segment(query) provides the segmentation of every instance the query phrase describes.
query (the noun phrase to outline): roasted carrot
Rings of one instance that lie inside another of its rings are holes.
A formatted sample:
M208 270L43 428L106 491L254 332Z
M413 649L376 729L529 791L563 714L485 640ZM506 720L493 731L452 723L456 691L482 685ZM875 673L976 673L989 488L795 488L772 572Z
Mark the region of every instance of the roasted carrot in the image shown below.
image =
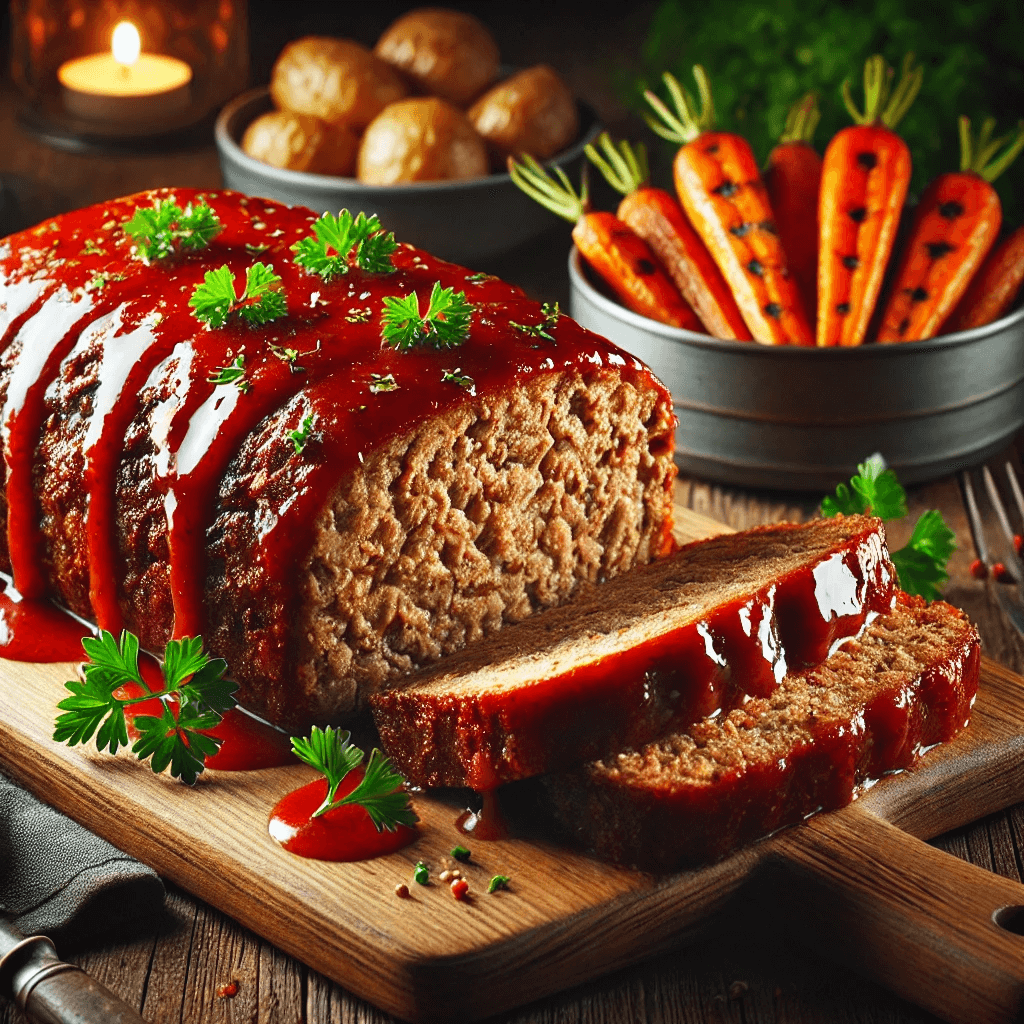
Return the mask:
M574 224L572 236L578 250L627 308L651 319L699 333L705 333L700 321L661 266L648 245L625 224L610 212L590 211L586 177L578 195L562 169L554 165L559 181L555 181L533 157L523 153L520 163L509 157L508 170L517 186L546 208Z
M684 298L712 336L725 339L751 340L751 336L728 285L704 244L689 223L676 199L667 192L649 185L646 151L642 144L633 148L624 139L617 146L606 132L597 139L601 150L589 143L585 149L586 154L613 187L624 195L616 215L650 246Z
M840 130L828 145L823 160L819 205L819 248L817 338L818 346L851 346L863 343L876 302L895 238L911 175L911 158L906 144L892 129L897 125L918 93L923 75L922 68L912 69L912 54L905 59L902 76L890 97L890 72L881 56L875 55L867 60L864 73L865 111L861 115L853 102L848 81L843 86L844 101L856 125Z
M809 321L814 322L817 306L818 221L818 195L823 161L811 143L820 117L815 94L809 93L790 109L783 134L769 156L765 180L780 239L787 258L789 269L796 281Z
M877 341L887 343L926 339L936 335L962 295L996 239L1001 225L1001 203L991 183L1024 148L1024 121L1015 138L1000 156L995 156L1010 138L992 139L996 119L986 118L977 141L972 138L969 117L960 117L961 171L939 175L926 189L916 211L911 232L883 313Z
M647 116L648 125L660 136L681 144L673 164L675 184L681 205L727 281L754 340L768 344L813 344L810 328L794 281L790 275L764 183L749 144L739 135L714 131L714 106L705 70L697 64L693 69L701 97L701 110L670 73L662 75L675 107L671 110L649 90L644 94L657 116Z
M959 304L941 329L941 333L952 333L982 326L995 321L1009 311L1024 282L1024 224L992 250L971 282Z

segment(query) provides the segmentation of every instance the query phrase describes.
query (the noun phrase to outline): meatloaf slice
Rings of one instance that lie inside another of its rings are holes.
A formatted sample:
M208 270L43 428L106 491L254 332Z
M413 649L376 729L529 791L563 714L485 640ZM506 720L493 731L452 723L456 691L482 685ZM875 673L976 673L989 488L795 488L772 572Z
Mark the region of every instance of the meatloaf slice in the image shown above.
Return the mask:
M979 635L962 612L942 602L927 604L901 594L895 609L817 667L787 676L775 693L641 747L613 755L574 772L549 778L545 783L560 821L582 842L606 858L654 869L671 869L714 860L751 841L821 810L849 804L863 784L891 771L910 767L927 747L948 740L967 725L978 685L980 662Z
M836 642L859 633L868 617L892 608L896 582L879 519L852 516L769 526L690 544L671 556L590 590L570 605L534 617L416 677L405 686L370 699L384 748L412 784L485 788L570 765L652 739L673 725L684 726L718 709L730 709L753 695L771 694L788 669L824 661Z

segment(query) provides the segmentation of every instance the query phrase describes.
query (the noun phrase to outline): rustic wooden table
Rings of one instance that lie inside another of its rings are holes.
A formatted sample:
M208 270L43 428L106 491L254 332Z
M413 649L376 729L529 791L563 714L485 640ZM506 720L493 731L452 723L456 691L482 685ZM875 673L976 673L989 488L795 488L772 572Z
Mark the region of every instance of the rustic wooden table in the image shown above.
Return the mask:
M935 1019L836 965L819 961L811 952L789 948L770 922L746 916L741 906L697 947L688 946L644 965L500 1017L507 1024L713 1022L804 1024L815 1022L923 1022ZM153 1021L342 1024L383 1024L391 1019L182 890L171 889L163 919L130 941L115 941L103 947L64 952ZM24 204L39 217L151 186L217 187L221 182L215 152L205 139L191 151L134 155L71 154L49 149L19 129L9 88L0 93L0 174L17 176ZM958 544L945 597L968 611L980 629L987 655L1019 672L1024 672L1024 645L1003 616L989 584L970 577L971 543L955 480L947 479L911 490L911 521L925 508L938 508L956 531ZM681 503L737 528L785 518L800 519L815 513L817 496L747 492L689 478L678 483ZM576 40L572 55L546 32L520 39L522 61L560 57L573 86L612 124L624 116L600 70L616 37L616 25ZM1013 879L1024 881L1024 803L935 841L943 850ZM556 223L539 242L483 268L519 283L538 298L566 300L565 262L569 231ZM0 1002L0 1024L21 1024L26 1019L11 1006ZM896 529L891 538L898 547L906 537ZM893 956L912 958L911 950L893 950Z

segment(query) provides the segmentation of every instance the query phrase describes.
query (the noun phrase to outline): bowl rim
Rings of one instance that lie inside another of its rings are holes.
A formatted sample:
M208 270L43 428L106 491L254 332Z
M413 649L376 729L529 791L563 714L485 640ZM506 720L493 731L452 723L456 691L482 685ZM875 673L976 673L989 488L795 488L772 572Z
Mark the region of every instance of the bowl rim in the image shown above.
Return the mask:
M968 345L1024 323L1024 304L1000 319L979 327L909 343L893 344L866 344L844 347L791 346L769 345L718 338L660 323L632 311L597 291L585 277L581 252L573 245L568 255L568 268L571 288L577 290L603 313L630 326L659 336L665 340L716 350L726 349L742 357L794 359L807 358L808 353L816 353L812 358L836 359L899 358L924 350Z
M250 107L270 97L270 87L265 85L249 89L230 100L221 110L216 120L214 131L216 144L222 155L236 163L252 174L278 180L297 188L344 191L355 196L387 194L397 196L413 196L428 191L446 191L472 189L485 189L511 182L510 174L503 172L474 178L417 182L392 185L371 185L362 183L353 177L320 174L277 167L249 156L240 146L241 134L253 118L247 120L237 140L231 130L231 123ZM594 141L603 129L599 116L590 105L577 98L575 102L581 117L582 134L573 145L543 162L545 166L568 163L583 156L586 145Z

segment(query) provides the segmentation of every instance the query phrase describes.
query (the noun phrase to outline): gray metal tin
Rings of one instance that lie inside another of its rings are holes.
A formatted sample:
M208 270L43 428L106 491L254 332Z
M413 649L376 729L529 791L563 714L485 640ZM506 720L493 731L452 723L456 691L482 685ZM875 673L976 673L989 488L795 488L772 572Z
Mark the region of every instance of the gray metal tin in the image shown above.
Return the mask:
M822 349L772 346L721 340L657 323L630 311L597 290L587 277L576 249L569 256L570 314L582 325L596 331L645 361L671 390L677 418L676 462L685 473L736 485L791 490L828 490L849 476L866 456L879 451L905 484L934 479L984 459L999 450L1024 423L1024 307L986 327L914 343Z
M382 224L402 242L409 242L444 259L471 266L505 252L541 234L555 222L555 216L520 191L505 173L462 181L427 182L390 186L369 186L352 179L277 168L247 156L239 142L251 120L272 108L268 87L262 87L244 93L225 106L216 121L215 134L225 186L250 195L273 199L291 205L305 205L319 212L336 212L341 208L378 215ZM585 145L599 134L601 127L593 110L579 103L581 140L551 161L576 176Z

